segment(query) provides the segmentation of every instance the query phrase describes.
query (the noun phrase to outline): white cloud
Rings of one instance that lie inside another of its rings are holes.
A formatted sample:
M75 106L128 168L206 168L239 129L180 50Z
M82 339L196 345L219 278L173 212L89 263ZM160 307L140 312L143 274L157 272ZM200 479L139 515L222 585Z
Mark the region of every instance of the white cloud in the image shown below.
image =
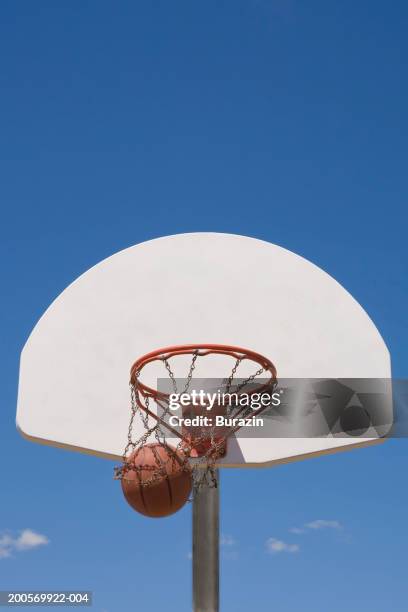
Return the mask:
M299 535L305 533L305 529L301 528L294 527L294 528L289 529L289 532L294 534Z
M297 544L292 544L284 542L284 541L273 538L269 538L266 543L267 550L271 553L275 554L284 552L289 553L295 553L299 552L300 548Z
M21 532L19 536L15 541L15 548L20 551L38 547L38 546L45 545L49 544L49 539L44 535L35 532L29 529L26 529Z
M18 551L19 552L29 550L41 546L49 544L49 540L45 535L37 533L30 529L26 529L21 531L17 537L13 537L9 534L0 535L0 559L3 558L10 557L14 551Z
M222 534L220 540L221 547L222 546L234 546L236 543L235 539L230 535L224 534Z
M9 557L11 554L11 550L13 541L11 537L9 535L5 534L1 536L0 537L0 559L3 558Z
M315 530L324 529L341 529L342 527L340 523L338 521L334 520L323 520L319 519L306 524L305 527L309 529Z
M340 522L336 520L325 520L319 519L305 524L301 527L294 527L289 529L289 532L296 535L300 535L305 533L309 530L314 530L314 531L318 530L327 529L336 529L338 530L343 528Z

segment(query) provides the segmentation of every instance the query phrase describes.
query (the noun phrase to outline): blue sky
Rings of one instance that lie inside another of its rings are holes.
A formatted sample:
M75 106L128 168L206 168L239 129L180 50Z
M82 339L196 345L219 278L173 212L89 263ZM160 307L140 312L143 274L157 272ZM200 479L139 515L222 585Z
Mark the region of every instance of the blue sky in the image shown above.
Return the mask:
M178 611L190 609L190 507L164 521L149 521L133 513L123 502L109 462L31 444L19 438L14 425L19 353L33 325L53 298L84 270L118 250L153 237L180 232L209 230L245 234L274 242L303 255L336 277L360 302L375 321L391 351L394 376L407 376L407 135L408 84L406 80L408 8L405 2L354 1L236 0L121 2L72 0L64 3L2 0L0 11L0 105L1 365L0 589L92 589L97 612L126 612L137 609ZM408 449L404 439L377 447L270 469L225 471L222 475L222 552L221 601L224 612L259 610L330 612L402 612L407 609L406 554L408 543L406 520Z

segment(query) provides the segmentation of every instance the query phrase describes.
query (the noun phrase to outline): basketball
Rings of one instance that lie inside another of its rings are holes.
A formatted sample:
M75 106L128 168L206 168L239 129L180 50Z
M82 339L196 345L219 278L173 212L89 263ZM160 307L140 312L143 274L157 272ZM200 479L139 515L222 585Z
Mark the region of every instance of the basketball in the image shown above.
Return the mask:
M168 516L180 510L188 500L192 489L192 476L190 467L182 452L169 445L156 443L146 445L137 450L127 459L126 466L121 482L124 496L131 507L138 512L146 516L156 518Z

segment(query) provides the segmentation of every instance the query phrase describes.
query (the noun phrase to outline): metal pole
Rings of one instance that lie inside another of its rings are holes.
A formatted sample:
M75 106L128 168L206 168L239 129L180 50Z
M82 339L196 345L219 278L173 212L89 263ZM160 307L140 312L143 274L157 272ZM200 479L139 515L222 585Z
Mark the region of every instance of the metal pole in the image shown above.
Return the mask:
M217 469L215 475L218 486L211 488L207 485L202 485L199 490L194 493L193 505L193 612L218 612L219 608L219 475Z

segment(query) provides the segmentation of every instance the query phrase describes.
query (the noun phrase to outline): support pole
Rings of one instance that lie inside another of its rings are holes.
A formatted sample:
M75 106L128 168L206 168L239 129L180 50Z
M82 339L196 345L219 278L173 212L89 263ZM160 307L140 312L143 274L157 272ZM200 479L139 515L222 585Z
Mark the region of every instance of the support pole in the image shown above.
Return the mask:
M203 485L194 494L193 505L193 612L219 612L219 474L217 469L215 475L218 487L211 487Z

